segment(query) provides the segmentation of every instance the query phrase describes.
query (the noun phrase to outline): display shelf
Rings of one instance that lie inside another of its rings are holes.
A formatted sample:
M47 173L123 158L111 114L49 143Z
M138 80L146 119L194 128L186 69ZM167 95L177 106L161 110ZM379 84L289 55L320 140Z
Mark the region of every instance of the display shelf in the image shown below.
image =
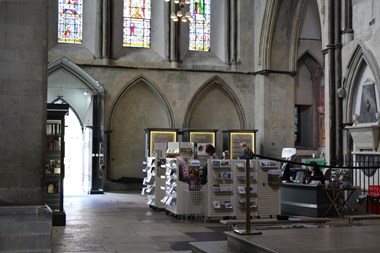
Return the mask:
M45 195L46 203L52 211L52 222L53 226L66 226L66 215L64 209L63 181L64 179L64 150L64 117L67 115L69 106L66 104L47 104L46 142L45 165L44 177L45 189Z
M208 178L206 186L205 207L205 217L208 219L219 219L228 216L233 216L234 208L233 188L234 189L233 171L231 167L231 160L218 160L208 160L207 162Z
M161 163L163 163L166 159L161 160L156 156L151 156L146 158L146 161L143 162L144 166L143 172L145 172L146 176L143 180L143 185L142 189L141 194L146 196L146 202L150 207L155 208L164 209L165 205L160 201L165 194L165 168L161 167Z
M258 216L266 218L271 218L281 214L281 194L280 196L281 179L280 174L276 173L278 172L279 165L276 161L261 160L257 160L257 179L259 183L257 184L258 200Z
M280 194L279 187L270 183L270 176L268 172L276 168L274 163L260 163L259 160L251 159L249 166L250 170L249 175L250 182L249 197L249 205L247 205L246 176L246 160L223 160L217 159L215 160L208 160L208 181L205 194L205 217L208 219L219 219L227 217L231 217L239 219L245 218L247 214L247 207L249 206L250 217L262 217L280 214Z
M182 217L182 218L197 217L203 216L204 213L203 208L203 198L204 192L203 187L199 185L198 170L199 172L199 161L194 159L172 158L166 158L165 187L165 197L161 200L165 205L166 210L174 215Z
M257 177L257 172L255 160L249 160L249 170L250 168L249 174L250 188L248 192L249 196L249 205L247 205L247 190L246 181L247 177L246 170L246 160L233 160L232 164L235 171L235 176L234 180L235 186L234 194L235 204L235 210L234 215L237 219L241 219L246 217L247 206L251 207L250 208L250 216L258 216L258 206Z

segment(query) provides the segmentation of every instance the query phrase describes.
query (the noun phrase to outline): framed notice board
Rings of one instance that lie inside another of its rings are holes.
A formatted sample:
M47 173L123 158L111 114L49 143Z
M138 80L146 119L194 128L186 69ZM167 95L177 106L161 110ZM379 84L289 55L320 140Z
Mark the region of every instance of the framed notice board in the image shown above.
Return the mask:
M206 155L204 149L205 151L205 146L208 144L212 144L215 148L216 146L216 134L218 130L216 129L183 129L182 132L183 137L183 141L196 143L195 147L198 148L194 151L199 155Z
M242 151L240 147L240 143L244 142L249 146L255 154L256 146L256 136L257 130L224 130L223 133L223 150L228 150L230 153L230 159L236 159L240 156Z
M145 155L146 157L151 156L153 156L153 153L157 153L161 158L165 158L165 155L167 147L167 143L170 142L176 142L178 137L178 129L162 128L147 128L146 130L145 128L146 136L146 143L145 148L146 146Z

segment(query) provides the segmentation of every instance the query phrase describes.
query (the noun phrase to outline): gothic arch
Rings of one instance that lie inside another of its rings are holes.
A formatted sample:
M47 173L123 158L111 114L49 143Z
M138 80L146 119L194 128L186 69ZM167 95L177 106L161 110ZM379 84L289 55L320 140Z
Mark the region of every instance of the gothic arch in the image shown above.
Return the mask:
M297 58L297 51L299 32L305 4L304 0L297 1L293 0L285 1L275 0L271 0L266 3L265 12L263 16L263 23L260 37L259 56L259 64L261 67L262 71L287 71L291 73L295 73ZM276 61L277 58L288 59L288 61ZM275 62L283 64L276 66ZM285 40L288 43L284 43Z
M99 175L100 171L101 157L103 150L99 148L104 145L104 87L96 80L80 67L65 57L59 59L48 64L48 102L52 102L58 98L65 101L75 113L82 126L82 130L87 129L83 131L85 142L85 149L83 153L83 159L85 163L82 168L82 173L87 174L85 181L90 183L82 185L89 191L97 191L103 188L103 181L96 177L92 177L92 175ZM98 161L94 160L93 154L100 154L97 157Z
M87 89L88 88L92 90L91 91L96 93L99 94L104 94L104 89L102 85L81 68L77 65L65 57L61 58L48 64L48 75L60 68L64 69L74 76L80 80L85 84Z
M171 107L163 92L152 82L140 74L123 87L117 95L112 103L108 117L107 144L107 169L108 178L112 180L118 180L122 178L140 178L144 177L144 173L139 169L139 165L144 158L146 141L144 131L148 128L172 128L176 125Z
M322 143L322 130L320 126L322 125L321 118L322 117L318 117L319 109L323 104L322 100L324 96L321 96L320 83L322 74L321 73L322 70L321 65L316 58L307 51L299 58L298 63L296 79L297 81L295 93L296 95L296 103L302 96L305 100L305 97L310 99L306 103L310 108L306 117L305 116L301 117L300 121L301 133L298 140L297 140L296 144L304 147L315 148ZM310 77L310 88L304 85L309 82L300 81L298 77L303 71L300 69L304 66ZM306 104L300 103L304 106ZM306 110L306 107L302 108Z
M68 104L69 106L69 107L75 115L79 122L82 129L82 132L84 127L84 126L79 114L78 113L66 100L61 97L57 97L56 99L51 102L51 103L56 104Z
M190 120L196 104L198 103L202 93L208 88L212 85L216 85L217 88L231 100L233 104L239 119L240 129L247 129L247 122L246 117L244 113L243 107L240 102L234 91L226 84L222 78L215 76L210 79L201 86L197 91L192 98L186 111L183 124L183 128L188 128L190 124Z
M127 92L135 85L139 83L144 83L149 89L151 91L155 94L165 108L166 114L168 118L169 126L171 128L175 126L174 116L170 104L166 98L165 94L152 82L142 75L140 75L135 78L125 85L123 89L118 93L113 102L110 108L110 110L108 122L108 129L112 131L112 118L114 114L115 109L122 96Z
M343 122L352 122L353 108L352 106L355 102L357 86L357 81L364 67L368 67L371 71L374 76L374 80L376 89L379 95L380 74L380 70L375 57L362 41L358 41L358 42L347 65L346 74L343 80L343 84L344 90L347 95L343 99L343 109L345 112L343 115Z
M312 80L314 81L319 75L320 77L321 66L316 57L315 57L310 53L307 51L299 58L298 62L299 64L302 63L305 65L311 74ZM315 74L317 75L313 75L313 73Z

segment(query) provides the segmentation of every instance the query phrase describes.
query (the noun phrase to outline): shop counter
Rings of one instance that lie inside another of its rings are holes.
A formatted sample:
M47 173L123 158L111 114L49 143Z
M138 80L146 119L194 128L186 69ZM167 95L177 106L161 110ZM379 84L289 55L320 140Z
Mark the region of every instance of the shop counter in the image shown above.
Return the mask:
M330 201L327 196L323 189L323 186L318 186L306 184L292 183L282 183L281 188L281 213L284 215L294 215L315 217L336 216L332 209L328 211L330 205Z

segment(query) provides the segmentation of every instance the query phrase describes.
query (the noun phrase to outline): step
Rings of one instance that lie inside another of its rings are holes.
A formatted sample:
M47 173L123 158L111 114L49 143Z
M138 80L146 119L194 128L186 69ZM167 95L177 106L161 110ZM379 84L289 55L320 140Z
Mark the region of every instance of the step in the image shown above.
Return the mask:
M192 248L192 253L238 253L241 251L237 251L229 248L227 244L227 241L204 241L202 242L191 242L189 243Z

